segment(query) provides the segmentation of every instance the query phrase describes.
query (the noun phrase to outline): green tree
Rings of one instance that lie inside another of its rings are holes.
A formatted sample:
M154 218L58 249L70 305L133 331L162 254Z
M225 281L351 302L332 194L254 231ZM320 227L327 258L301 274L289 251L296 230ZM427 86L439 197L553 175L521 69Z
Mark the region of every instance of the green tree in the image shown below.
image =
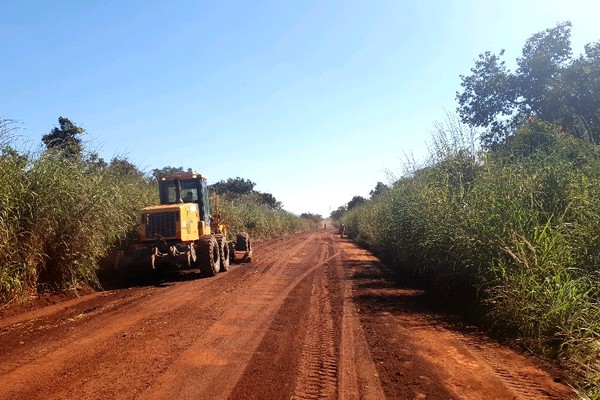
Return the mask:
M480 55L469 75L460 75L463 92L457 92L456 97L459 103L458 112L462 121L472 127L482 127L488 129L482 136L483 143L488 147L492 147L504 141L525 118L534 117L559 125L566 131L576 136L586 135L596 141L600 138L599 124L600 96L600 80L597 75L600 65L600 44L587 44L586 53L573 61L571 55L570 34L571 22L563 22L554 27L533 35L526 42L522 51L522 56L516 59L518 69L514 72L509 71L502 59L504 49L497 55L488 51Z
M371 190L369 194L370 194L371 199L380 195L389 189L389 187L381 182L378 182L373 190Z
M259 193L260 201L262 203L267 205L272 208L277 209L282 209L283 205L280 201L279 201L270 193Z
M585 54L578 57L563 71L561 83L557 88L555 98L564 99L563 114L574 115L575 136L598 143L600 138L600 42L585 45Z
M83 148L81 139L79 136L85 133L84 129L76 125L67 118L61 116L58 119L59 127L55 127L47 134L42 136L42 141L48 150L55 150L67 157L78 157L81 155Z
M105 160L101 157L96 152L92 152L86 157L85 162L87 165L88 169L95 171L104 171L108 166L108 165Z
M348 202L347 209L348 210L350 210L360 205L365 203L368 200L361 196L354 196L350 202Z
M230 194L237 195L250 194L254 192L255 183L247 179L238 177L234 178L228 178L227 181L222 180L214 184L210 185L210 189L220 194Z
M183 167L176 167L166 166L166 167L154 169L152 171L152 177L157 180L161 178L179 173L188 172L192 172L192 168L188 168L186 172Z
M209 186L209 189L214 192L225 195L230 198L234 198L245 197L249 200L257 204L264 204L274 209L279 210L283 209L283 204L279 201L270 193L265 193L254 190L256 183L252 182L251 180L238 177L234 178L228 178L226 181L222 180Z
M302 218L310 220L312 222L317 225L320 224L323 218L322 217L320 214L314 214L310 213L306 212L308 213L303 213L299 216Z
M347 208L345 206L341 206L337 209L331 212L330 217L332 220L339 221L343 215L347 212Z
M108 170L112 171L116 173L121 176L128 177L136 178L141 180L145 180L145 174L135 165L125 158L114 157L108 166Z

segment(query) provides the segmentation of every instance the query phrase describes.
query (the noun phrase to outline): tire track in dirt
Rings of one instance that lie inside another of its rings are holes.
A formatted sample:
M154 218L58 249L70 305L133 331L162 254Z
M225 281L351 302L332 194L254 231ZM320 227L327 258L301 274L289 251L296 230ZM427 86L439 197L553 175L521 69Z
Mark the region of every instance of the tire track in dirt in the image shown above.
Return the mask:
M337 307L340 318L339 372L338 389L339 399L350 400L362 399L381 400L386 398L384 391L372 358L372 354L367 343L364 330L361 325L356 305L353 299L353 288L351 271L342 262L344 240L336 236L335 248L338 252L335 258L334 268L330 269L330 281L336 281L338 286L336 293L339 303Z
M231 395L255 354L260 353L259 346L277 318L277 311L281 309L296 287L309 278L320 265L304 262L312 259L315 250L313 244L321 233L303 235L297 238L300 242L292 240L286 244L286 250L267 256L275 258L265 266L259 267L260 275L268 271L268 276L258 280L242 294L237 295L229 311L223 314L217 323L212 325L203 337L198 338L171 366L142 396L147 399L163 399L166 393L175 398L225 398ZM191 381L185 378L189 375L203 377L199 380ZM263 386L258 386L264 397ZM239 398L253 398L244 396ZM261 265L265 262L259 260Z
M569 399L572 392L522 356L466 328L432 309L420 290L401 287L387 276L387 270L373 255L321 229L254 244L254 263L233 266L230 271L213 278L188 281L184 278L160 282L155 286L116 291L19 316L11 322L0 321L0 398L15 399L234 399L415 399Z
M350 287L344 279L340 250L332 235L327 232L311 243L312 250L307 253L304 259L290 260L289 268L313 268L313 272L301 281L288 296L274 317L268 331L229 398L234 399L318 399L324 398L357 399L361 398L376 399L385 399L365 340L356 314L345 315L351 304Z
M304 340L296 385L293 394L293 399L311 400L318 399L334 398L337 389L338 379L338 368L337 364L338 356L335 346L334 330L331 300L325 273L322 269L315 278L310 299L309 314L307 324L307 334ZM331 247L327 245L321 253L319 263L324 264L324 260L330 258Z
M331 255L332 249L328 242L322 239L329 236L325 231L316 233L306 249L296 257L291 257L286 265L282 267L287 275L293 275L303 271L309 272L294 286L273 318L264 337L235 387L228 398L233 399L288 399L293 395L297 377L302 374L298 372L299 366L306 355L305 339L319 330L307 323L315 314L314 306L315 302L314 293L315 282L322 280L329 263L340 254ZM328 342L332 342L334 334L330 332ZM335 357L330 363L335 366ZM335 392L335 380L332 388ZM264 382L271 382L265 387Z
M533 400L550 399L555 400L576 398L572 390L564 385L554 382L552 376L521 355L492 341L473 327L468 327L455 316L442 314L429 302L424 291L400 286L392 277L387 268L367 252L349 243L342 245L344 249L343 258L353 286L353 301L359 309L360 318L387 397L392 398L460 399L465 400L494 399Z
M534 368L524 366L524 358L498 346L482 340L479 344L476 338L465 339L463 343L474 355L483 359L501 381L515 393L515 400L542 399L546 399L559 400L564 399L565 393L560 390L556 390L561 387L557 384L556 387L546 385L542 386L541 383L546 374Z
M2 338L8 341L18 339L23 344L19 346L2 346L6 351L0 359L0 398L94 398L93 393L101 393L103 398L133 398L145 390L178 359L180 354L198 340L198 333L208 331L222 320L222 315L235 304L235 298L260 284L263 275L285 263L286 258L301 251L311 239L297 236L288 242L290 253L282 254L278 252L262 253L264 262L242 265L231 271L213 278L170 284L165 288L144 289L145 295L136 294L113 305L103 303L93 312L81 314L77 307L62 313L22 323L20 327L12 326L13 333ZM148 352L148 357L140 357L140 348ZM127 378L128 373L138 377L134 382ZM51 338L40 343L43 336ZM123 368L128 370L124 377Z

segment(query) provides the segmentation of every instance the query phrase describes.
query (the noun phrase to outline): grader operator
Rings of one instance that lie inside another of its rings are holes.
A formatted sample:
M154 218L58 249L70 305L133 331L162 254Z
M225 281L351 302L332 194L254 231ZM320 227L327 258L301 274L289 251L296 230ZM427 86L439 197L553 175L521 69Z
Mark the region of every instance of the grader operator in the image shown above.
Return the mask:
M189 268L199 268L203 275L214 276L218 273L227 271L231 262L250 262L253 254L248 233L237 233L235 244L228 239L226 225L221 219L218 196L216 196L215 212L211 215L206 177L194 172L188 172L160 178L158 182L159 189L160 205L146 207L141 210L140 241L135 247L137 263L150 266L154 269L160 269L166 267Z

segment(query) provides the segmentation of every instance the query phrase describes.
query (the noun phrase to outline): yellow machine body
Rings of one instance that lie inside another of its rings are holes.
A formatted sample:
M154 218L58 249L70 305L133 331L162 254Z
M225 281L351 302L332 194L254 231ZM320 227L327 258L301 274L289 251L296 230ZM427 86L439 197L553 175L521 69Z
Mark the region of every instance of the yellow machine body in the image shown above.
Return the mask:
M226 223L222 220L218 195L215 199L215 210L211 216L206 178L196 172L182 172L158 179L160 205L148 206L141 210L139 231L140 241L133 246L135 260L138 265L151 265L153 269L165 267L198 267L204 275L213 276L219 272L228 270L230 262L235 262L237 253L240 261L249 262L252 255L249 236L245 233L239 234L235 244L227 238Z
M198 204L194 203L182 203L178 204L160 205L146 207L141 210L140 237L142 242L161 240L180 240L183 242L188 242L198 240L200 236L210 233L210 228L204 221L200 221Z

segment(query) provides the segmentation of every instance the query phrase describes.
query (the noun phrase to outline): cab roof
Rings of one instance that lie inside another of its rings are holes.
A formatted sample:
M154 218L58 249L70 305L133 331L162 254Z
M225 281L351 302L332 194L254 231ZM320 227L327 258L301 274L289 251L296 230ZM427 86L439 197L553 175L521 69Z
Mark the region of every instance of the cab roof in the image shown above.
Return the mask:
M203 176L199 173L195 172L191 171L193 172L182 172L173 174L163 177L162 177L158 180L162 181L166 181L186 179L199 179L206 180L206 177Z

